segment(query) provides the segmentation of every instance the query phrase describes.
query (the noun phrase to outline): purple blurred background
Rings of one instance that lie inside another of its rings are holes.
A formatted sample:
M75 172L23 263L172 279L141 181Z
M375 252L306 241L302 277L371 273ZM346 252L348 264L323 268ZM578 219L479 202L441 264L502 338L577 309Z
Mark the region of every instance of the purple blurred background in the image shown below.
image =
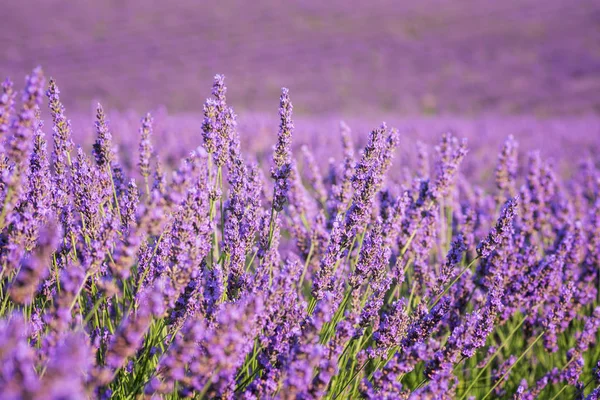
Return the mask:
M600 113L600 1L535 0L503 1L476 0L374 1L365 2L329 1L220 1L216 2L180 1L22 1L7 0L2 3L2 25L0 29L0 76L10 76L20 85L25 74L38 64L59 83L68 110L89 112L93 101L99 100L108 108L141 112L164 104L170 112L200 112L215 73L225 73L230 91L230 103L239 112L245 110L275 112L280 86L289 86L297 114L367 115L371 114L438 115L524 114L542 117Z

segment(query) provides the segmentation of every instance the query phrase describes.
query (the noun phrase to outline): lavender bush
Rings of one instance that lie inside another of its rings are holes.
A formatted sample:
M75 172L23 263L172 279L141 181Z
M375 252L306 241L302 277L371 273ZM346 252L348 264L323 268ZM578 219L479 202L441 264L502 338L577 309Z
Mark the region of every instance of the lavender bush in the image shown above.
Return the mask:
M195 148L180 163L162 160L154 116L147 113L128 135L138 134L139 146L117 146L107 113L97 105L94 146L78 147L56 81L46 81L39 67L28 76L19 101L14 83L6 79L0 97L0 199L3 208L0 217L0 399L158 398L337 399L599 398L600 392L600 291L600 174L598 157L585 158L566 172L557 170L538 151L523 155L515 138L508 136L494 164L489 157L477 168L468 169L469 143L445 132L432 150L384 123L374 127L359 150L348 124L339 125L341 158L325 160L321 150L294 144L293 93L283 88L279 104L279 130L271 152L245 152L235 113L228 103L224 76L217 75L196 127ZM395 158L399 147L416 155L416 164L406 167ZM42 122L42 109L49 108L52 134ZM482 182L478 168L488 171Z

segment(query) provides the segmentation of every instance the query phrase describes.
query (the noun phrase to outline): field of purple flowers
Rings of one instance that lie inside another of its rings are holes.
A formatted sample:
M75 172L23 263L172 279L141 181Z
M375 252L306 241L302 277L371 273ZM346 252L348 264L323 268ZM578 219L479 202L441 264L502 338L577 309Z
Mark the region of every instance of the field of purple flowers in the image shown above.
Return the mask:
M227 102L224 76L217 75L203 109L204 119L169 124L146 114L135 129L121 116L112 123L99 104L93 125L96 139L82 147L65 110L57 83L37 68L27 77L24 88L4 80L0 97L0 263L0 399L166 398L317 399L509 399L598 399L600 395L600 187L598 119L553 121L541 126L527 119L506 128L498 121L499 132L472 138L474 147L452 132L442 134L436 146L417 141L415 132L378 124L367 133L358 122L325 127L326 135L299 135L304 145L298 146L290 90L281 89L278 130L254 120L244 126ZM503 132L520 131L543 151L524 151L513 135L494 143ZM568 160L553 164L548 158L564 154ZM554 149L547 136L551 131L568 133L554 135ZM178 162L178 151L187 148L187 155ZM241 136L254 125L254 136Z
M202 99L198 97L215 73L224 73L237 92L231 103L239 114L248 110L269 113L282 85L294 92L296 114L343 113L356 116L380 112L411 114L446 114L478 116L481 112L558 116L600 112L600 39L600 3L595 1L545 0L482 1L478 0L372 0L348 5L346 1L220 0L217 7L191 0L177 0L177 7L164 0L115 0L66 2L62 0L35 0L35 13L23 1L5 0L2 8L3 22L0 37L0 76L22 77L35 65L43 65L70 95L63 100L70 111L86 111L99 99L107 109L136 109L140 113L164 103L171 110L198 113Z

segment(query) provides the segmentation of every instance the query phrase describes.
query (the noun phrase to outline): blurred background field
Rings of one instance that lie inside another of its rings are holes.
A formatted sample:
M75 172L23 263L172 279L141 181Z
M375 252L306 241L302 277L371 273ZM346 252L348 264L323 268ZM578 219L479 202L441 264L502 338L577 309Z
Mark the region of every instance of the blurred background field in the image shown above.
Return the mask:
M446 129L468 139L470 153L463 170L467 177L485 185L494 167L489 152L498 150L508 135L514 135L519 143L523 160L530 150L539 150L567 176L584 160L600 151L600 3L589 1L574 4L565 0L533 1L396 1L380 0L350 4L343 1L239 1L199 2L131 1L71 2L39 0L31 3L10 1L3 4L4 22L0 34L0 76L10 76L19 88L33 66L42 65L46 74L56 79L74 129L74 141L89 150L94 139L93 118L97 101L107 109L115 141L120 144L123 163L135 164L138 128L141 116L150 111L155 115L157 152L171 167L201 143L202 107L216 72L226 75L228 102L237 113L243 148L261 161L270 159L270 150L276 138L278 97L282 86L289 87L294 107L296 130L293 143L296 151L302 143L312 147L324 169L330 157L340 157L338 125L343 118L351 127L358 146L364 145L369 131L384 121L402 131L398 166L391 174L400 177L403 169L414 166L416 141L424 142L432 150ZM48 110L43 110L43 118L49 122Z
M36 65L42 65L47 74L58 79L68 110L88 112L97 99L108 108L144 112L164 104L170 113L199 112L215 73L226 74L231 93L230 103L237 111L274 112L281 86L290 87L297 114L372 115L448 115L477 116L483 114L552 116L595 114L600 111L600 2L556 0L479 1L475 0L446 1L438 0L412 1L377 0L368 2L326 1L234 1L202 2L187 0L174 2L142 0L122 1L77 1L39 0L29 2L3 1L0 35L0 77L9 75L18 82Z

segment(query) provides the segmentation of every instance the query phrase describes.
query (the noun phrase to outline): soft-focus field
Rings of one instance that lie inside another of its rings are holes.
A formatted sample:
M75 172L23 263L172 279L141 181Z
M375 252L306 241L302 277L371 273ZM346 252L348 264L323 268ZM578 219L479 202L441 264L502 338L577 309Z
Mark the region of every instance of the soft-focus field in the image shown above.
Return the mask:
M69 110L87 111L97 99L108 109L137 109L139 113L163 104L170 110L198 113L204 96L198 97L216 73L225 74L237 93L230 103L239 111L269 112L283 85L294 93L297 114L344 113L361 117L368 113L477 115L486 113L543 115L549 117L600 112L600 1L586 0L574 3L570 0L418 0L373 0L350 4L346 1L219 0L218 5L194 0L178 0L176 8L171 2L156 0L114 0L92 1L36 0L31 2L4 0L2 6L2 28L0 34L0 76L22 77L35 65L41 65L58 80L67 95L64 100Z
M529 117L493 118L406 118L382 124L359 114L343 123L327 117L293 119L291 93L284 88L270 115L249 114L238 118L228 104L223 76L216 76L202 109L204 117L168 115L164 110L145 115L106 113L99 104L94 116L79 113L70 118L57 84L36 68L24 84L4 82L0 99L1 176L0 187L0 399L160 398L325 399L442 399L493 398L598 399L600 392L600 292L600 173L599 169L600 123L596 116L539 120Z

